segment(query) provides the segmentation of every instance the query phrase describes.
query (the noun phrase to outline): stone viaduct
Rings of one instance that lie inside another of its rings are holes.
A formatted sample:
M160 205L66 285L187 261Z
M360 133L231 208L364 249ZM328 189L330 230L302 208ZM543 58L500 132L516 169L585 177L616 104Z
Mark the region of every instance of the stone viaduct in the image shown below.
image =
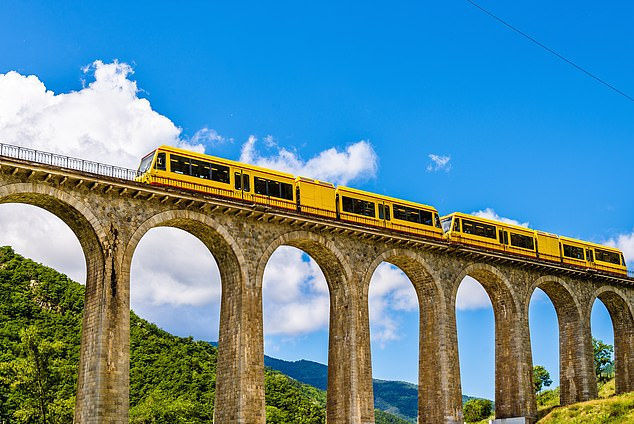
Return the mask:
M419 423L462 423L461 390L455 312L457 287L466 275L474 277L483 285L492 302L495 319L495 405L497 418L526 417L528 422L535 422L536 404L532 386L532 364L528 314L530 296L537 287L543 289L555 305L559 326L561 401L563 405L597 397L590 326L591 307L597 297L603 301L611 316L615 332L616 391L634 391L634 280L624 277L602 276L560 266L461 247L434 241L171 189L158 188L100 174L119 173L48 157L4 151L0 159L0 203L24 203L41 207L62 219L77 236L85 254L87 270L86 293L75 417L75 423L128 423L130 340L130 265L137 243L150 228L164 226L180 228L199 238L215 257L221 273L222 291L215 413L215 423L265 423L262 297L262 277L269 257L280 246L294 246L309 254L321 266L330 290L330 319L327 415L328 423L374 423L368 308L368 287L375 268L384 261L396 265L409 277L417 293L420 307L419 374Z

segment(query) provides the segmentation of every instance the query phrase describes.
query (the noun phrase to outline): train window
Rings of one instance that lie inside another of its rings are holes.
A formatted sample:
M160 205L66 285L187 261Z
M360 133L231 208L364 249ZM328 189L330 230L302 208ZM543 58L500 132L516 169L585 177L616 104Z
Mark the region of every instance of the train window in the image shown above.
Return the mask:
M266 180L258 177L254 177L254 191L256 194L267 195L267 187Z
M275 197L281 198L281 183L277 181L272 180L268 180L267 183L268 189L267 187L268 193L268 195Z
M379 219L384 219L384 205L380 204L378 206L378 213Z
M139 173L145 173L151 166L155 151L146 156L142 159L139 167L138 170Z
M242 174L242 183L243 191L249 192L250 190L250 184L249 175L247 174Z
M594 262L593 253L591 249L586 249L586 257L589 262Z
M621 254L622 265L625 266L626 266L626 262L624 256Z
M386 220L390 220L390 207L387 205L385 205L385 218Z
M451 218L446 218L441 221L442 228L445 233L451 230Z
M178 155L170 154L170 168L171 172L184 175L191 175L190 163L190 159Z
M453 231L460 232L461 232L460 225L460 218L458 218L456 217L454 221L454 226Z
M482 223L474 221L463 219L462 227L464 234L471 234L483 237L489 238L496 239L496 228L495 226Z
M293 185L286 183L282 183L278 181L265 179L257 177L254 177L254 190L256 194L260 194L284 199L289 200L293 200Z
M227 184L230 184L230 170L228 166L221 165L213 163L210 164L211 170L211 178L212 180Z
M166 169L166 154L163 152L159 153L158 152L157 159L155 165L155 169L165 171Z
M351 213L370 217L375 218L375 204L372 202L366 201L345 196L342 196L342 207L343 211Z
M394 205L394 218L405 221L418 223L426 225L433 226L433 216L431 212L423 210L400 205Z
M206 179L210 179L210 163L193 159L191 161L191 175L198 178Z
M235 172L234 175L234 184L235 190L242 190L242 178L240 173L239 172Z
M583 248L574 246L566 245L568 244L563 244L563 252L564 256L575 259L583 260L585 259L584 255L584 251Z
M442 228L441 225L440 219L437 213L434 214L434 218L435 226L438 228Z
M284 199L289 200L293 200L293 186L290 184L285 183L281 183L281 197Z
M614 264L619 265L621 261L618 253L613 252L600 249L595 249L596 254L596 258L597 260Z
M511 246L534 250L534 239L533 237L517 234L510 232L510 238Z

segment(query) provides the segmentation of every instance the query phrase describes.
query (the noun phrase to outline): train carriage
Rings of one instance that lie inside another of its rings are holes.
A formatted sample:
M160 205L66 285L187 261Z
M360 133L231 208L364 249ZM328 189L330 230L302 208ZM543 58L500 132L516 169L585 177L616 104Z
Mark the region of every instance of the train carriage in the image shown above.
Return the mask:
M501 222L481 217L456 212L441 218L442 225L445 232L445 237L451 242L461 243L482 248L501 251L529 257L538 257L538 244L535 237L535 231L525 227Z
M157 150L153 151L142 159L137 180L153 185L178 187L184 189L261 204L293 210L297 208L295 193L295 179L294 175L216 157L167 146L160 146Z
M440 219L437 210L431 206L388 197L347 187L339 186L336 190L336 199L339 219L346 221L367 225L434 238L442 239L443 233L440 223Z
M625 275L628 274L624 257L620 249L561 236L559 237L560 243L561 259L563 263L571 265L600 271Z

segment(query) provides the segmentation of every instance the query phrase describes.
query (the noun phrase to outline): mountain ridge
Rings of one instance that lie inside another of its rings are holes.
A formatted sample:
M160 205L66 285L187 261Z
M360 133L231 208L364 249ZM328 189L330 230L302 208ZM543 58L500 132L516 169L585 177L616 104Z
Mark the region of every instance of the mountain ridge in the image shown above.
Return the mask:
M418 411L418 386L412 383L401 381L373 379L374 405L376 409L392 414L411 422L416 422ZM281 372L301 382L323 390L327 388L327 365L317 362L303 359L294 361L283 360L265 355L264 362L265 366ZM462 395L463 403L475 397Z

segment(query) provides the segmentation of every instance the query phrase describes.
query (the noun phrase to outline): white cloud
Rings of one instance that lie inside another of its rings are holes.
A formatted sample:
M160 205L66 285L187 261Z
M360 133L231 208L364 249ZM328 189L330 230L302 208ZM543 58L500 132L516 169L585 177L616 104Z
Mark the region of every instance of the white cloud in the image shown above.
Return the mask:
M131 78L133 69L125 63L96 61L83 69L88 79L94 76L94 81L77 91L54 93L35 75L25 76L13 71L0 75L0 142L34 148L126 167L136 167L140 158L161 143L202 151L204 146L233 141L205 126L190 138L183 137L181 129L169 119L153 110L148 100L139 97L140 90ZM131 295L132 307L163 323L168 330L184 335L179 328L214 337L218 332L203 330L217 321L208 317L218 311L221 291L217 266L206 248L196 239L176 229L152 229L140 242L134 255L131 272ZM270 334L293 336L327 328L329 311L328 289L320 268L300 251L292 248L279 248L272 257L264 275L265 327ZM48 212L27 205L0 205L0 245L13 245L18 252L55 268L81 283L85 282L85 260L78 241L70 229L61 221ZM243 145L242 160L344 184L355 179L375 176L378 158L369 143L362 141L349 145L345 150L327 149L305 162L297 154L278 147L272 135L264 139L265 148L276 149L272 156L263 156L257 151L254 136ZM186 323L185 317L202 320L198 323Z
M233 142L233 138L227 138L219 134L216 130L205 127L196 132L189 141L190 145L216 145L221 144L227 142Z
M509 224L517 225L525 227L529 227L529 222L520 222L516 220L500 216L491 208L486 208L486 209L474 212L471 214L480 217L498 221Z
M181 129L166 117L153 110L148 100L138 97L139 90L135 81L129 78L134 71L128 64L116 62L108 63L96 61L83 70L94 75L94 81L78 91L56 94L50 90L35 75L25 76L13 71L0 75L0 139L3 143L19 145L135 169L141 157L161 144L169 144L203 152L203 133L209 138L213 130L204 129L191 143L181 137Z
M399 330L400 325L399 318L400 313L417 310L418 304L416 293L412 284L406 275L398 268L388 263L382 263L377 268L372 277L369 289L369 308L371 331L371 339L379 342L382 347L388 342L400 339L401 336Z
M466 276L461 283L458 289L456 297L456 310L473 310L491 307L491 301L485 290L479 282L470 276Z
M80 243L70 228L61 220L49 212L34 206L22 204L0 204L0 246L12 246L16 252L35 261L63 272L76 282L85 282L86 274L85 259Z
M200 240L185 231L174 228L153 228L140 241L133 257L130 274L131 278L131 298L139 303L148 303L152 305L199 306L219 302L221 291L219 270L213 256Z
M427 165L426 170L429 172L434 172L442 170L448 173L451 169L451 164L450 162L451 158L449 155L445 155L427 154L431 162Z
M316 262L302 251L292 247L282 246L273 253L266 266L263 278L264 330L268 335L294 335L312 332L327 327L329 318L329 291L324 275Z
M346 184L353 180L374 177L378 166L378 159L370 143L363 140L350 145L344 151L340 151L335 148L330 148L305 161L295 152L278 146L272 137L268 136L264 139L266 147L276 150L273 154L268 156L262 155L256 147L257 140L256 136L250 136L248 140L242 147L240 161L287 172L296 175L309 177L340 184Z
M607 241L605 245L616 247L620 249L623 253L624 257L630 268L634 265L634 232L627 234L621 234Z

